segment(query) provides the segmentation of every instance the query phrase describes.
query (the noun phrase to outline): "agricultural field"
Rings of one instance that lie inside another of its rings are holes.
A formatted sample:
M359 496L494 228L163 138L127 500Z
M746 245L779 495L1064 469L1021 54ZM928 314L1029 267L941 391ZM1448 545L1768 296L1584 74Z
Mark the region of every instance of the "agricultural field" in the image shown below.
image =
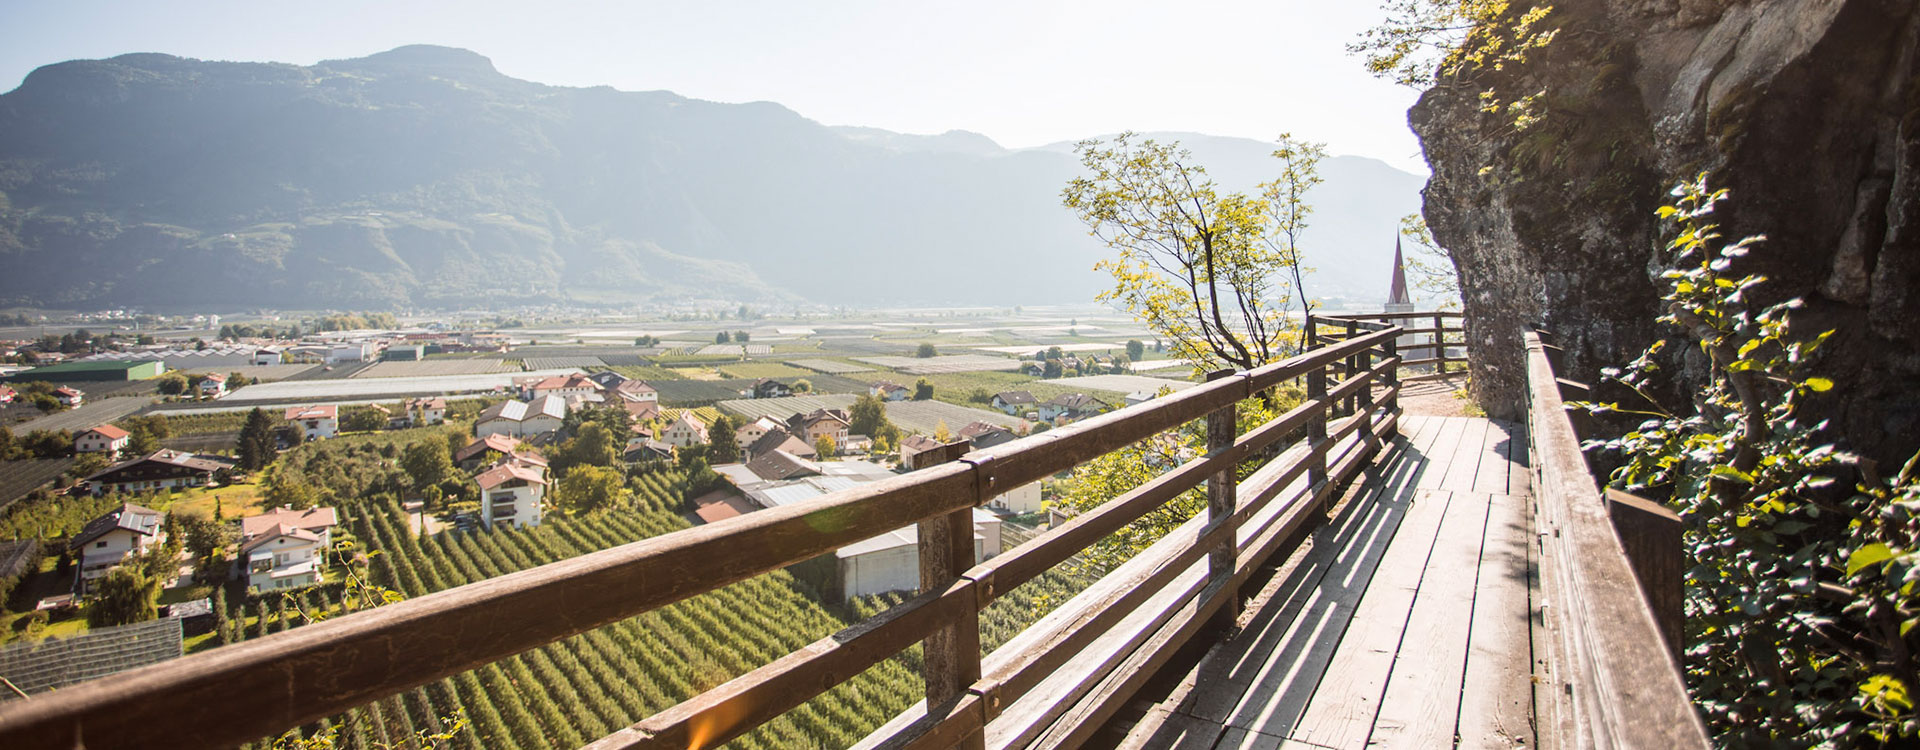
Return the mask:
M247 386L235 391L227 400L284 404L312 403L346 399L391 398L485 391L508 386L517 378L565 375L575 371L570 369L525 372L409 377L363 378L323 380L293 380ZM460 360L425 361L424 364L456 363ZM205 410L225 410L218 407L210 407Z
M316 364L282 364L278 365L250 366L231 369L229 373L237 373L253 381L274 381L292 378L303 374L321 366Z
M1130 369L1141 372L1156 371L1171 368L1190 368L1191 366L1188 360L1181 358L1170 358L1159 360L1145 360L1132 363Z
M1070 393L1083 393L1116 405L1122 403L1125 393L1058 384L1063 380L1044 380L1020 373L1006 372L966 372L922 376L934 386L934 400L985 409L993 394L1005 391L1020 390L1028 391L1042 402ZM902 385L913 386L914 382L903 382Z
M127 397L83 401L82 405L63 411L49 413L9 427L17 435L23 435L36 430L58 431L66 430L75 432L111 422L136 413L148 407L151 403L147 398ZM82 390L91 393L89 389L83 384Z
M873 368L835 360L810 358L789 360L785 364L825 374L842 375L864 372L872 372Z
M713 344L705 346L696 352L696 356L710 357L723 356L762 356L772 354L773 346L769 344L761 344L749 343L747 344Z
M407 378L516 372L519 370L498 359L479 359L437 360L429 359L417 361L382 361L352 374L353 378Z
M939 401L900 401L885 403L887 417L904 432L933 435L943 421L951 431L975 421L983 421L1011 428L1025 426L1024 420L998 411L966 407ZM845 394L820 394L769 399L739 399L720 402L717 406L722 410L748 420L764 416L783 419L797 412L808 412L818 409L849 409L857 397Z
M717 369L728 378L741 379L803 377L813 374L809 371L780 362L748 362L739 364L721 365Z
M1016 346L975 347L978 351L983 351L1015 355L1030 355L1057 346L1063 353L1098 352L1108 354L1124 354L1126 350L1125 342L1090 342L1086 343L1046 344L1036 344Z
M857 357L857 361L909 374L918 375L964 372L995 371L1010 371L1019 369L1019 361L1004 357L980 355L945 355L928 358L904 357Z
M741 379L689 379L648 382L660 392L660 400L663 406L696 406L711 405L718 401L741 398L740 393L753 385L757 378ZM865 382L836 376L804 373L805 377L781 377L776 380L789 384L802 379L809 381L816 393L838 393L845 394L866 393L868 386Z
M609 365L598 356L541 356L537 357L529 356L522 359L528 369L601 368Z
M1191 381L1136 375L1104 374L1100 375L1061 378L1045 382L1068 387L1124 393L1130 393L1142 390L1153 392L1163 387L1170 387L1175 392L1182 391L1199 385Z
M661 380L678 380L686 378L683 374L673 369L655 366L635 365L612 365L606 368L627 377L638 379L651 383Z
M36 489L54 481L73 464L75 459L69 458L29 459L0 462L0 512L4 512L12 504Z
M471 724L453 739L454 746L529 750L580 746L847 626L847 622L813 600L789 574L777 571L437 682L332 719L343 748L373 748L437 724L442 717L463 714ZM675 510L685 489L676 475L647 475L634 480L640 495L633 507L573 518L557 517L532 530L442 534L422 540L410 534L396 503L369 501L350 516L349 528L364 545L376 551L370 573L375 582L414 597L687 527ZM919 698L923 689L916 673L898 659L882 664L731 744L739 748L846 747ZM241 607L238 617L257 611L246 637L299 625L298 612L334 610L333 596L321 590L308 590L282 599Z

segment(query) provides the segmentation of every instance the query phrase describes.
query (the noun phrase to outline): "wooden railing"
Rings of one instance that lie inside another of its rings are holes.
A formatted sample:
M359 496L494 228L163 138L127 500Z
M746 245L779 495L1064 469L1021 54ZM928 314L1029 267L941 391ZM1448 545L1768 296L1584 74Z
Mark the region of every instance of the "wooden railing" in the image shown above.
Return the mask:
M1688 697L1679 663L1681 561L1679 519L1659 504L1599 487L1584 458L1562 392L1585 399L1587 386L1557 377L1558 353L1539 331L1523 331L1527 352L1527 418L1535 496L1534 528L1539 544L1539 576L1545 603L1539 610L1547 641L1542 690L1536 690L1536 716L1540 743L1546 747L1706 748L1709 744L1703 726Z
M593 748L706 748L724 743L920 642L929 700L868 737L869 746L913 747L1070 746L1084 740L1195 633L1238 613L1240 588L1268 558L1297 546L1303 530L1321 522L1337 488L1366 465L1398 426L1396 328L1387 327L1247 372L1223 373L1192 389L875 483L601 551L276 634L0 706L0 748L231 746L278 732L917 523L924 590L912 599L593 743ZM970 513L990 498L1197 419L1207 419L1208 450L1146 484L979 565L973 565ZM979 612L989 603L1204 481L1209 509L1124 563L984 659L979 649ZM1307 397L1299 406L1242 434L1237 430L1235 404L1304 377ZM1234 481L1242 462L1279 452L1243 481ZM1328 382L1335 364L1350 375Z
M1345 340L1366 331L1378 330L1386 326L1399 326L1403 330L1400 346L1405 356L1401 368L1419 371L1401 375L1402 382L1444 377L1451 365L1465 365L1467 344L1465 339L1464 314L1458 311L1422 311L1402 313L1361 313L1334 315L1316 314L1310 317L1306 329L1309 335L1308 348L1316 348L1327 343ZM1430 322L1432 327L1413 327Z

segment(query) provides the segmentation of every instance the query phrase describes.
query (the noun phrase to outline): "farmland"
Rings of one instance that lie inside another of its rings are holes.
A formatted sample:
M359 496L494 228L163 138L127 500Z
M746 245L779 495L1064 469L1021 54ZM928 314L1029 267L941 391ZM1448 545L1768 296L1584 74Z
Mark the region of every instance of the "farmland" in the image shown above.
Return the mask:
M990 371L1011 371L1019 368L1018 361L1005 357L978 355L948 355L925 358L901 357L857 357L857 361L905 373L918 375L963 372Z
M839 361L824 359L789 359L786 364L822 373L841 375L864 372L871 372L873 368Z
M408 378L517 372L519 368L511 367L499 359L477 359L434 359L415 361L387 361L379 362L352 374L352 378Z
M0 512L4 512L10 505L39 487L54 481L74 462L74 458L52 458L48 459L34 459L0 462Z
M909 433L934 434L943 421L952 431L975 421L983 421L1012 428L1024 425L1024 420L996 411L965 407L938 401L900 401L885 403L887 417L900 429ZM767 399L739 399L720 402L717 406L722 410L749 420L764 416L782 419L796 412L808 412L818 409L849 409L857 396L841 394L828 394Z
M934 386L934 399L958 405L986 408L986 400L999 391L1025 390L1043 402L1067 393L1083 393L1113 404L1119 404L1125 393L1061 385L1062 380L1042 380L1018 373L1004 372L969 372L928 375L923 377Z
M749 362L736 364L722 365L717 368L729 378L742 379L804 377L812 374L811 372L779 362Z
M1063 378L1047 382L1051 384L1077 388L1125 393L1143 390L1154 392L1163 387L1169 387L1175 392L1198 386L1195 382L1137 375L1112 374L1098 375Z

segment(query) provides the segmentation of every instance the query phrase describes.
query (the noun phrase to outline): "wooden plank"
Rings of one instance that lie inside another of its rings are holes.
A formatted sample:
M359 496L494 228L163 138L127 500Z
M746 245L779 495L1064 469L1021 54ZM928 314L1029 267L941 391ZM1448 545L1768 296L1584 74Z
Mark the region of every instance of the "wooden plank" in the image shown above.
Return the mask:
M1453 453L1446 459L1448 466L1438 488L1451 492L1471 492L1480 460L1484 453L1484 442L1491 420L1476 418L1467 418L1457 442L1453 446Z
M1531 644L1529 587L1533 572L1530 561L1531 535L1527 517L1527 498L1498 494L1490 498L1486 537L1479 563L1457 733L1460 747L1533 747Z
M1368 585L1335 654L1297 726L1286 735L1291 738L1337 747L1356 747L1364 743L1373 726L1400 641L1427 562L1452 495L1438 490L1420 490L1379 564L1380 571Z
M1482 447L1472 484L1468 491L1491 495L1509 494L1508 484L1513 468L1507 457L1511 444L1511 429L1506 423L1490 420L1482 439Z
M1453 493L1410 610L1367 745L1418 749L1444 747L1454 741L1475 599L1476 576L1467 574L1479 568L1487 524L1489 496L1473 493Z
M1466 418L1454 417L1437 418L1440 423L1438 431L1431 442L1422 452L1427 461L1420 467L1421 471L1416 487L1424 489L1440 489L1451 464L1454 450L1471 420Z
M1683 522L1676 513L1662 504L1622 491L1609 488L1606 492L1609 513L1615 531L1656 622L1675 661L1682 660L1683 638L1684 582L1687 565L1682 540Z

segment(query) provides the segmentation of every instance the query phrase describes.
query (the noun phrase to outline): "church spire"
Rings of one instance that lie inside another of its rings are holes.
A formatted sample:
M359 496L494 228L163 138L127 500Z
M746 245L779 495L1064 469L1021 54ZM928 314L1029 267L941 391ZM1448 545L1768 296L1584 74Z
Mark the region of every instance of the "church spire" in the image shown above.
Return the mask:
M1390 291L1385 310L1387 313L1412 312L1414 307L1407 287L1400 238L1396 235L1395 252Z

